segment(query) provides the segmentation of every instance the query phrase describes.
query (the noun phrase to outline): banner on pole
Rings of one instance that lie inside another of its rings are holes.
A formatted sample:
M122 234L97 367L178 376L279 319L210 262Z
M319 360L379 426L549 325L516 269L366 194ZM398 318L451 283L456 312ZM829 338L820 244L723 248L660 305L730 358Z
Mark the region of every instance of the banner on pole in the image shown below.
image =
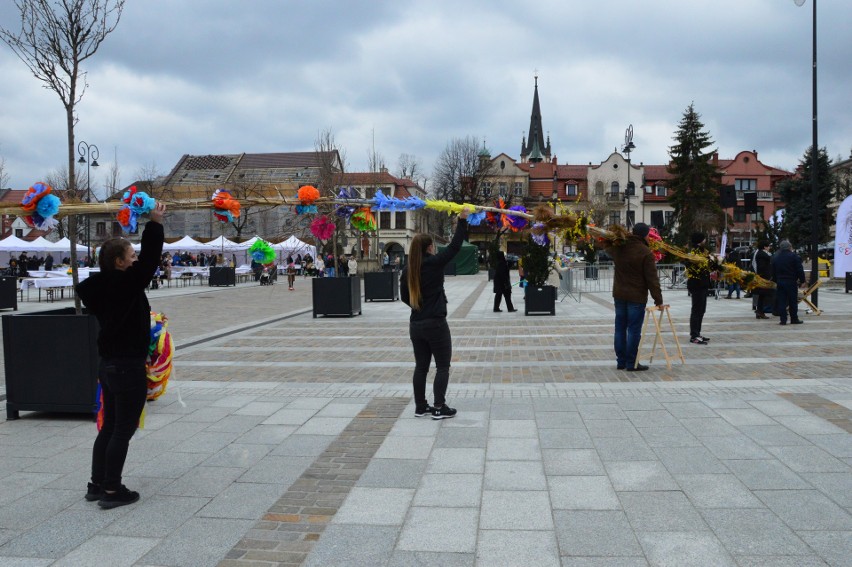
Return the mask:
M838 209L836 222L834 256L834 278L845 278L846 272L852 272L852 196L848 196L840 205Z

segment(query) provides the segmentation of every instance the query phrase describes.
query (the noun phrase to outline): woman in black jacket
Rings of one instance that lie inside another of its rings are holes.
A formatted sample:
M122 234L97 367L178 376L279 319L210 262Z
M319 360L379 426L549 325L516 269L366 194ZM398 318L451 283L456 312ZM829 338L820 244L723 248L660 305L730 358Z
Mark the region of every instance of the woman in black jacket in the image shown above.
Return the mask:
M496 263L493 284L493 291L495 295L493 312L501 312L500 306L502 298L505 298L506 305L508 312L513 312L517 311L513 306L511 298L511 291L512 285L510 279L509 267L505 255L502 251L496 251Z
M122 483L122 473L130 440L136 430L147 397L146 362L150 341L150 308L145 291L153 276L161 256L164 239L162 222L166 207L159 202L151 213L143 233L141 253L138 258L129 241L119 238L109 240L102 246L99 259L100 272L92 275L76 286L77 292L84 304L97 318L100 325L98 347L101 358L99 377L103 398L103 424L94 444L92 462L92 475L85 498L89 501L99 500L99 506L108 509L133 503L139 499L139 494L126 488Z
M411 308L410 325L410 335L415 357L415 369L413 377L413 387L415 402L415 416L420 417L429 414L436 420L455 417L456 410L446 405L445 395L447 390L452 349L450 331L446 320L447 312L447 300L444 288L444 268L458 253L466 236L468 210L464 209L460 214L454 237L447 248L436 255L432 237L419 233L413 238L409 253L408 264L400 274L401 300ZM433 385L434 407L430 407L425 394L426 380L433 355L436 363L436 373Z
M759 241L757 246L758 250L755 252L753 260L753 268L757 275L769 281L772 275L771 262L771 255L765 250L768 246L768 242L764 241ZM773 290L765 288L756 288L753 293L756 295L756 306L755 310L757 319L769 319L765 312L765 305L772 305L772 300Z
M701 327L706 309L708 293L710 285L710 275L708 267L689 263L686 268L688 278L687 283L687 288L691 297L690 332L690 342L694 344L707 344L709 339L701 335ZM706 234L697 232L692 234L690 240L693 254L710 256L704 245L706 240Z

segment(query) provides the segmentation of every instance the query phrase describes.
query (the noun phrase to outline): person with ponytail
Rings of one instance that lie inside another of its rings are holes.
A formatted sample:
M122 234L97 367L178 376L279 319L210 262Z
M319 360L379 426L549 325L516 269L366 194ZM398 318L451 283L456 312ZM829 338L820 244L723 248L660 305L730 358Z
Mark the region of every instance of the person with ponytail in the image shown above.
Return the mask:
M77 285L76 291L89 312L96 316L100 326L97 342L101 359L98 378L101 386L103 405L103 423L94 443L92 461L92 474L85 500L98 502L101 508L108 509L130 504L139 500L139 494L126 488L122 483L122 474L130 440L137 428L147 397L147 376L146 363L150 342L151 310L145 291L160 261L164 240L163 218L167 207L158 202L146 224L141 241L141 253L138 258L130 242L122 238L110 239L102 245L99 257L100 272L93 274Z
M409 331L415 358L415 368L413 376L413 387L416 417L429 415L436 420L455 417L457 411L447 405L445 397L449 379L450 362L452 354L451 334L447 322L447 300L444 288L444 268L458 253L467 234L467 217L469 212L466 207L460 214L453 239L445 249L436 254L433 239L427 234L418 234L413 238L409 251L408 263L400 275L401 300L411 308ZM429 405L426 395L426 379L433 356L435 360L436 370L433 386L433 406Z

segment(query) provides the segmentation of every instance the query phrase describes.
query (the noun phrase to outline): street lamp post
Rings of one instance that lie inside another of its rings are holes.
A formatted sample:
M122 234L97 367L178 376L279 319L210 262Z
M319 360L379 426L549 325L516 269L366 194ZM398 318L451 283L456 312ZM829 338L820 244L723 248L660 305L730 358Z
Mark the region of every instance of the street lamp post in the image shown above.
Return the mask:
M812 217L811 254L811 270L810 285L816 283L819 277L818 251L819 245L819 222L818 189L817 177L818 173L818 126L817 103L817 0L812 0L812 141L811 152L812 168L811 172L812 192ZM818 294L815 289L810 297L814 305L818 307ZM795 4L800 7L805 4L805 0L794 0Z
M80 156L78 160L78 164L86 164L87 180L87 191L86 202L91 203L90 167L99 167L97 160L100 154L97 146L88 144L84 141L80 141L78 145L78 153ZM86 237L85 242L90 266L93 261L93 256L91 246L90 221L90 215L86 215L85 234Z
M553 179L553 183L551 199L552 204L553 208L553 215L556 216L557 214L557 205L559 201L558 184L558 175L556 170L554 170ZM553 241L553 249L555 254L557 251L557 246L556 239L558 235L554 234Z
M630 154L636 147L633 143L633 127L631 123L625 132L625 141L623 149L623 152L627 154L627 187L626 185L624 200L627 205L627 212L626 225L628 229L632 228L632 224L630 217L630 198L635 194L634 185L631 184L630 177L631 164L630 159Z

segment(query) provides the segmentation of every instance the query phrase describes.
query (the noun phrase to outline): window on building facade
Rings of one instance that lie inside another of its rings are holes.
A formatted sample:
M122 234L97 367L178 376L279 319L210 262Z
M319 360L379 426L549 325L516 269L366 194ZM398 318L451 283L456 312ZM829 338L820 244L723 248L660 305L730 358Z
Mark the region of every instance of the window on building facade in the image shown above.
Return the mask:
M577 184L571 183L570 183L566 185L566 195L570 197L573 196L577 196L578 192L578 188Z
M99 236L106 236L106 223L104 222L97 222L96 225L96 235Z
M15 236L18 238L22 238L23 236L23 229L15 229Z
M522 197L523 195L523 183L521 182L515 182L514 184L513 195L518 197Z
M735 189L737 193L737 198L742 200L742 193L744 192L757 191L757 179L735 179Z
M506 197L508 189L507 188L507 183L505 182L499 182L498 186L499 188L499 195L502 197Z
M614 180L611 184L610 191L611 194L617 194L621 191L620 190L619 182L615 181Z
M674 216L674 212L672 211L664 211L665 224L668 228L672 225Z
M604 194L604 187L603 182L599 181L595 183L595 195L599 195L599 196Z
M406 229L406 214L405 210L400 212L395 212L395 229L402 230Z
M122 232L120 224L117 222L113 222L112 225L112 235L115 236L121 236Z
M762 206L757 207L757 213L750 215L745 213L745 207L737 206L734 210L734 221L737 222L755 221L760 220L764 220L764 207Z
M609 219L609 225L613 225L620 224L621 222L621 216L619 211L612 211L614 212L610 212Z
M772 199L772 192L770 191L758 191L758 199Z
M379 229L391 229L391 212L380 212L380 224Z
M665 186L661 185L657 185L656 184L655 189L656 196L661 197L667 197L667 189Z
M636 224L635 223L635 215L636 211L632 210L626 212L627 222L627 226L631 227Z

